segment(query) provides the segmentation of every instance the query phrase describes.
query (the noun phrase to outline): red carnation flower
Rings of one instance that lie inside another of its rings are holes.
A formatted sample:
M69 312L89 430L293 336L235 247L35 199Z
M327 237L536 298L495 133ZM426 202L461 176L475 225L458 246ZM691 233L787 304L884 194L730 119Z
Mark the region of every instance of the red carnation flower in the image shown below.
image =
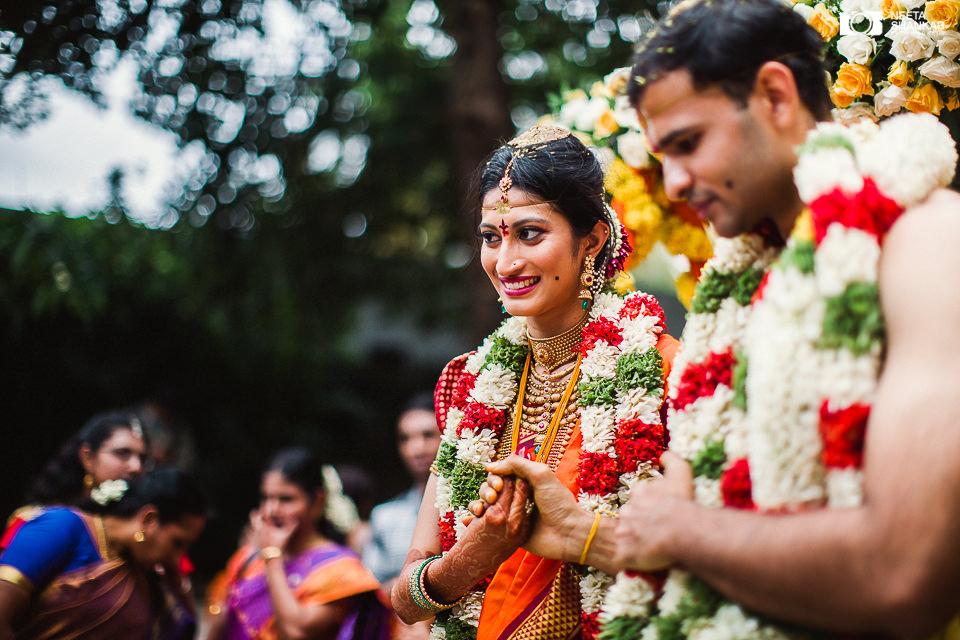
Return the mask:
M665 440L666 431L662 424L648 424L638 418L623 420L617 424L617 432L620 438L634 439L639 438L649 438L662 444Z
M454 546L456 539L456 535L454 521L455 517L453 513L449 513L440 517L438 522L440 531L441 545L443 551L447 551Z
M503 429L505 422L505 412L501 410L475 402L469 402L464 409L464 417L460 422L457 428L457 435L461 437L463 429L469 428L473 429L474 433L478 433L483 429L489 429L499 436Z
M741 509L755 509L752 497L752 487L750 478L749 463L747 459L742 458L737 460L723 472L720 482L722 498L725 506Z
M610 457L606 453L584 451L581 455L580 462L580 469L578 478L580 487L583 491L589 494L604 494L611 493L617 490L620 471L618 461Z
M618 441L615 445L615 449L622 466L622 473L636 471L641 463L657 463L665 450L661 440L656 440L644 437L639 439Z
M601 341L606 342L614 346L618 346L622 341L622 330L618 328L614 322L607 318L600 318L586 324L583 329L582 334L581 351L584 355Z
M665 329L665 315L659 303L654 296L646 294L635 294L627 298L619 313L620 318L635 319L641 315L655 315L658 319L658 325L662 330Z
M654 571L640 571L629 569L624 571L628 577L638 577L644 579L650 586L653 590L659 594L662 590L667 579L669 571L667 569Z
M832 468L860 468L862 464L863 452L867 423L871 408L866 405L856 404L834 412L829 411L826 401L820 408L820 418L819 429L823 444L823 461L826 466Z
M599 614L596 613L589 614L581 612L581 619L582 629L581 638L584 640L594 640L598 635L600 630L599 619L598 621Z
M711 352L702 362L689 365L683 372L673 404L675 409L681 410L698 398L712 395L719 385L731 386L732 370L735 363L732 347L722 352Z
M460 376L453 390L452 398L453 404L458 409L463 410L469 401L469 394L474 387L477 376L468 372L464 371Z
M872 235L880 242L903 210L897 203L880 192L872 178L864 178L863 189L851 196L846 195L839 189L835 189L813 201L810 206L814 228L815 240L818 247L825 236L830 225L837 222L846 227L859 229Z

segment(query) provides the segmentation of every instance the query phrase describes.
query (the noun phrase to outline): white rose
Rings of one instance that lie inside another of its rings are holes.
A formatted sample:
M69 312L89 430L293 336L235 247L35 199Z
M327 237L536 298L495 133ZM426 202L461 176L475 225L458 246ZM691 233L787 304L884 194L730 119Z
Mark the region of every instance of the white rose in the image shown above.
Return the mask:
M877 116L874 111L868 103L860 102L856 102L845 108L841 109L834 109L833 113L836 120L847 126L851 125L865 118L873 121L877 121Z
M864 65L868 64L875 51L876 43L874 39L866 35L859 33L842 36L837 43L837 51L850 62Z
M634 168L639 169L643 169L650 166L650 156L647 148L645 135L641 132L637 131L628 131L618 137L617 144L617 149L619 154L625 163Z
M925 4L926 0L899 0L900 4L908 11L916 9L922 5Z
M887 117L899 111L907 102L910 96L910 92L900 87L891 84L880 91L874 97L874 110L876 114L881 117Z
M923 63L919 68L920 74L945 86L950 87L960 87L960 64L959 64L942 56L938 56Z
M628 96L622 95L614 99L614 117L619 126L627 129L638 130L642 129L636 109L631 104Z
M935 42L917 22L909 18L903 18L899 23L895 25L888 31L887 36L891 41L891 52L898 60L913 61L930 57L935 49Z
M814 7L798 2L792 5L794 11L798 13L805 21L809 21L809 17L814 13Z
M559 123L568 128L576 128L575 124L579 119L581 114L587 107L589 100L586 96L565 102L561 108L558 118Z
M940 53L945 57L952 60L960 54L960 32L949 30L937 33L937 46Z
M880 0L841 0L840 5L841 12L849 12L851 13L881 11L881 4Z
M578 112L573 125L575 129L583 132L590 133L594 132L595 124L600 118L609 108L609 101L605 98L599 97L595 97L588 100Z

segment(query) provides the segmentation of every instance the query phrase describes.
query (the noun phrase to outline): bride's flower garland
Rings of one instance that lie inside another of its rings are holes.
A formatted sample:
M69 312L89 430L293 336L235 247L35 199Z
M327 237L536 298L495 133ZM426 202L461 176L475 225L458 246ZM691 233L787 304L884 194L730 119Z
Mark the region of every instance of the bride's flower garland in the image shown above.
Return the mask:
M637 292L624 298L608 293L598 294L590 311L590 320L583 328L580 394L582 407L580 421L583 443L578 480L580 488L579 501L587 509L613 515L628 498L631 484L652 474L666 443L659 410L664 400L662 362L656 344L665 327L663 312L654 297ZM442 440L436 463L438 473L436 495L443 552L447 552L466 531L461 521L487 474L484 465L496 459L498 445L516 398L528 350L525 320L516 317L507 319L467 360L457 383L442 432ZM460 605L438 615L430 638L456 640L475 638L487 580L483 581L464 598ZM585 638L595 638L599 608L613 577L587 567L580 583Z
M950 183L957 157L949 132L930 115L911 115L894 118L878 126L868 122L850 129L824 123L807 138L794 174L800 195L809 207L800 217L786 248L763 278L751 309L743 305L748 291L732 287L726 299L710 301L713 317L693 312L684 332L682 349L671 377L671 446L694 466L697 503L784 513L808 508L853 506L862 502L862 450L885 341L877 278L883 237L904 209L924 200L935 189ZM790 638L799 636L741 609L686 572L672 570L658 599L649 590L639 594L619 589L621 577L604 604L604 638L641 637L645 640ZM745 239L735 257L715 257L762 269L768 253ZM699 287L692 311L703 308L710 272Z

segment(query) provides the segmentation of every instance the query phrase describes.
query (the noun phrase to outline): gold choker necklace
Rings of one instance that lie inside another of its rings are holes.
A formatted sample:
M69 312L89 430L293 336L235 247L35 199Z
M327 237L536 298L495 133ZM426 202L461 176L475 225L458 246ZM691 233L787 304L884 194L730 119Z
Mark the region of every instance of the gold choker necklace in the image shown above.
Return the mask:
M527 339L535 362L549 372L554 370L563 364L571 361L577 356L582 336L582 329L590 315L586 313L583 318L570 329L556 336L545 338L532 338L527 330Z

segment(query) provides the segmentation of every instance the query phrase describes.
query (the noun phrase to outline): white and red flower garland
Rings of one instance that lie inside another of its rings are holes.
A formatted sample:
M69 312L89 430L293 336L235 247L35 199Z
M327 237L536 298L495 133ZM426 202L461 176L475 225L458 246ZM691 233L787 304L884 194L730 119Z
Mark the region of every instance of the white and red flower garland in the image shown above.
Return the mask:
M608 293L598 294L590 310L590 319L583 329L580 393L583 446L578 477L578 501L589 510L613 515L628 497L631 484L652 474L666 443L659 410L664 402L662 363L656 344L665 327L663 311L653 296L636 292L624 298ZM460 522L487 473L483 465L496 459L498 446L516 398L528 351L525 320L511 317L467 359L442 430L442 443L437 459L438 474L436 496L443 551L449 550L466 530ZM431 638L455 640L475 637L487 580L466 595L461 604L438 617L431 630ZM595 638L600 605L613 578L588 567L580 582L584 638Z
M786 248L767 272L750 308L733 300L739 289L730 287L730 298L705 305L714 314L691 313L671 380L670 446L693 464L698 504L781 512L810 508L852 506L862 502L862 454L867 422L877 383L885 337L877 284L878 267L884 236L903 210L924 200L934 189L950 183L957 157L949 131L930 115L906 115L879 124L864 123L850 129L825 123L810 134L794 171L798 190L809 208L800 216ZM676 638L789 638L797 635L747 613L686 572L671 571L654 610L650 593L636 595L643 607L631 606L613 589L604 605L605 637L641 637L645 640L672 640ZM769 255L746 238L734 257L719 259L762 268ZM704 307L706 275L692 307Z

